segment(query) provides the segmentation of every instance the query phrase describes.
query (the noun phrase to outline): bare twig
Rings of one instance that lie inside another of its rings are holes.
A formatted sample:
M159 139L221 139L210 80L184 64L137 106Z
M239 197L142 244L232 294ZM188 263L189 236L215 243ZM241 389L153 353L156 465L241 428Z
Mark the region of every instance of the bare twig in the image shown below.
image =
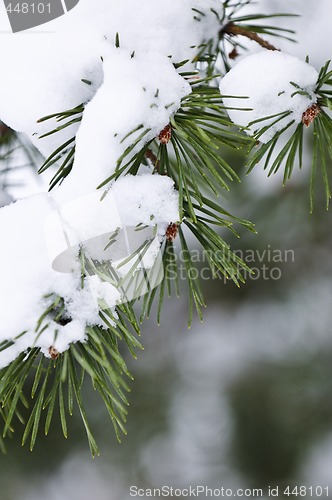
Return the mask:
M225 33L231 36L243 36L252 40L259 44L262 47L266 49L276 51L280 50L261 37L255 32L248 30L245 28L230 22L220 31L220 37L221 39Z
M150 160L156 172L157 171L159 170L159 161L157 157L153 152L151 149L147 149L147 150L145 153L145 157L149 160Z

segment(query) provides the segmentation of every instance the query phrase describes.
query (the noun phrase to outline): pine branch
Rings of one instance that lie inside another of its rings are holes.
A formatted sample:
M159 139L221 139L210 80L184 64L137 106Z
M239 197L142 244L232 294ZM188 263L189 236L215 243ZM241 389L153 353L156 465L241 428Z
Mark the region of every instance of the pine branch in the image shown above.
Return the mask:
M120 343L125 341L129 350L135 357L136 348L142 348L136 337L130 330L125 317L130 319L131 324L135 323L135 330L137 334L138 326L132 308L128 305L119 308L116 316L110 309L103 309L100 314L108 328L107 330L97 327L87 327L87 340L70 346L69 350L60 354L50 347L51 360L40 353L40 348L33 348L22 354L7 367L0 371L0 391L1 413L4 423L0 447L4 448L3 438L13 433L14 416L25 426L22 441L22 445L29 441L30 450L34 448L41 422L44 421L45 436L49 433L55 407L59 413L62 429L65 439L68 435L68 417L73 415L75 400L85 428L92 455L100 454L91 430L81 393L81 388L85 374L90 377L93 388L98 391L106 407L114 427L117 438L121 442L121 434L126 434L125 425L128 401L125 393L130 390L126 380L132 378L120 350ZM31 399L35 400L28 421L24 422L20 416L20 405L28 406L28 402L23 395L32 373L34 373L34 380L31 392ZM37 327L40 332L58 311L59 298L54 300L53 307L46 310Z
M75 152L75 137L72 137L64 143L59 146L44 162L37 172L41 174L56 164L61 163L56 173L50 181L50 191L58 184L64 180L70 173L74 164ZM40 136L39 139L42 139L61 131L65 129L73 124L81 122L84 110L84 105L82 104L74 108L50 115L44 117L39 119L37 123L42 123L49 120L54 119L58 122L65 122L54 129Z
M6 190L14 185L14 184L11 178L11 173L18 170L22 170L26 168L31 168L36 171L37 169L37 165L41 158L41 156L33 145L21 134L16 132L0 121L0 185L1 189ZM16 154L17 158L17 163L13 161ZM20 158L18 163L19 156Z
M138 339L140 331L134 308L140 295L140 321L150 315L153 303L157 300L157 316L160 323L165 294L179 293L179 265L176 244L180 246L189 294L189 328L192 323L195 311L202 320L205 303L198 272L188 243L188 234L193 235L201 247L210 268L212 277L223 277L238 286L244 282L243 271L250 272L249 268L230 248L226 240L225 229L238 236L237 226L255 232L251 222L234 216L222 207L218 197L234 183L240 181L238 174L225 159L225 152L230 148L237 150L249 149L253 153L248 162L249 170L264 157L271 173L275 172L285 163L284 181L291 176L296 159L302 164L303 127L313 122L315 138L312 172L312 192L317 168L321 167L326 193L330 197L327 167L327 158L332 160L332 121L323 108L332 109L331 96L332 73L327 66L322 69L317 90L319 97L316 110L311 110L296 127L292 136L272 162L272 154L282 134L294 125L292 121L257 151L253 152L257 140L271 125L257 122L258 129L253 140L236 128L229 118L217 85L216 63L219 54L228 65L223 43L228 40L234 47L239 45L234 37L244 36L271 50L277 50L273 45L263 39L261 35L286 36L294 31L255 23L275 16L254 15L241 17L237 14L250 0L224 0L225 16L220 20L220 47L216 47L216 40L208 40L198 47L194 62L199 62L204 77L200 78L197 72L178 72L191 83L192 93L182 99L180 108L170 119L170 123L155 137L151 138L151 130L140 124L123 138L121 143L130 138L130 144L118 160L115 172L103 181L98 188L109 187L112 182L127 174L136 175L142 165L151 165L154 172L171 178L179 195L179 219L170 222L161 245L163 266L159 271L160 285L144 290L143 283L135 282L137 297L114 308L101 299L98 303L100 320L103 326L86 326L86 340L71 345L67 351L60 353L53 344L49 346L50 359L45 357L35 345L19 355L10 365L0 371L0 412L3 422L3 431L0 437L0 448L4 450L4 439L14 433L14 424L20 422L24 425L23 440L33 450L41 425L46 435L50 432L54 412L59 414L63 434L65 438L69 435L69 421L75 409L80 413L92 455L99 453L82 396L82 387L86 378L90 379L93 389L99 393L113 424L118 441L126 431L125 426L127 411L130 374L122 351L124 343L133 357L142 346ZM121 263L130 269L123 275L108 262L100 262L91 258L82 246L77 256L81 266L81 289L89 277L96 276L101 282L113 285L124 297L135 279L135 270L150 248L151 241L147 241ZM75 158L75 137L70 137L51 154L39 169L39 174L59 163L59 167L50 184L51 190L70 174ZM45 309L36 326L36 341L50 325L65 326L72 321L64 298L54 294L44 297ZM39 139L56 134L81 121L85 109L83 105L41 118L39 122L56 121L58 125ZM24 423L20 409L29 405L33 399L29 417ZM16 339L1 343L0 351L10 348ZM285 112L272 117L274 122L281 120L289 114ZM25 396L32 373L33 379L30 397ZM106 248L111 246L117 238L116 230ZM196 9L194 18L199 21L203 13ZM174 67L179 70L187 61L182 61ZM115 46L120 48L120 38L117 34ZM294 87L294 95L304 90ZM138 225L136 231L145 229Z
M224 18L222 21L219 36L221 44L219 53L223 61L226 71L231 69L229 59L234 59L239 55L237 49L241 47L245 52L248 48L244 46L238 41L241 36L256 42L262 47L269 50L280 50L263 37L264 35L282 38L292 42L297 41L288 36L296 34L294 30L268 24L264 24L265 20L280 18L297 17L297 15L284 13L267 15L256 13L249 15L239 15L240 10L252 2L245 0L236 3L224 2L225 12ZM233 46L233 49L228 55L225 42L227 42Z
M332 160L332 144L331 140L332 128L332 119L328 111L332 109L332 73L329 69L330 60L320 70L319 76L315 93L318 97L317 102L308 108L303 114L301 123L297 124L292 120L282 129L273 136L266 144L262 144L257 151L253 152L256 147L253 143L249 149L252 154L247 161L248 173L253 169L256 164L264 159L264 170L269 168L268 175L275 173L282 167L284 167L283 185L291 178L295 165L302 169L304 129L310 127L313 137L313 150L310 181L310 213L314 208L314 191L317 174L320 171L325 193L326 206L328 210L331 197L330 176L328 165ZM286 111L272 117L268 117L249 123L248 127L256 123L259 127L269 118L275 119L267 125L260 127L254 135L256 141L273 125L287 116L291 117L291 111ZM287 131L291 131L291 136L272 161L273 153L277 150L280 140ZM293 95L307 93L294 84L296 90Z

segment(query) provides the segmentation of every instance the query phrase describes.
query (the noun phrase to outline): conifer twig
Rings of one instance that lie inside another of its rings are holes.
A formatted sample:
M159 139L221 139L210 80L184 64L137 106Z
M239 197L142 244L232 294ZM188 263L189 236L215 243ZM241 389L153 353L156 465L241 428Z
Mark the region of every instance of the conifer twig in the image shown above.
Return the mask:
M158 171L159 169L159 161L157 157L154 152L150 149L147 149L145 153L145 157L151 162L153 166L155 171Z
M278 51L280 50L257 34L257 33L249 30L244 27L237 25L230 21L226 26L222 28L219 33L220 39L226 34L232 36L243 36L258 43L263 48L274 51Z

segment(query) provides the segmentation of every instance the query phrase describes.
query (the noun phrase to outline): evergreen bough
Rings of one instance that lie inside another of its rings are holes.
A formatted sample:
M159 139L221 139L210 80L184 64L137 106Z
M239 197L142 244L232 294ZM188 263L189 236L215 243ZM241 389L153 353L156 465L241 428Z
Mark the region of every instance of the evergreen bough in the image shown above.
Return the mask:
M229 245L219 233L218 228L226 228L237 236L239 226L255 233L254 224L231 214L221 206L219 195L224 190L229 191L232 183L240 181L238 174L224 157L229 147L245 155L248 174L261 159L271 175L284 167L284 183L290 178L296 166L302 167L303 140L305 127L313 123L310 129L313 133L312 168L310 182L310 205L313 210L314 183L319 169L324 183L327 208L331 197L329 171L332 158L332 121L329 113L332 108L332 73L327 62L320 72L316 90L318 100L312 116L297 125L292 121L265 144L259 144L260 137L273 123L285 117L287 112L274 116L272 122L265 126L263 118L253 138L245 134L242 127L235 126L230 119L219 91L220 77L231 69L230 59L235 58L243 36L270 50L278 50L263 38L266 34L289 39L294 31L269 24L276 17L287 18L290 14L262 15L241 15L241 10L251 0L235 2L224 0L225 18L220 20L220 42L217 47L211 42L199 47L196 61L199 68L204 67L206 76L200 80L197 72L180 73L191 83L192 93L183 99L180 108L172 117L167 128L132 157L131 152L149 131L141 126L131 132L136 138L119 159L115 173L100 185L99 189L126 174L136 175L140 165L152 165L156 173L171 177L179 193L180 221L169 228L163 246L164 279L158 287L149 291L142 298L116 307L116 315L104 304L100 316L109 329L87 326L87 341L74 344L62 354L50 349L50 359L45 358L38 348L32 347L0 372L0 414L3 421L0 446L5 452L5 438L12 435L19 422L24 426L23 441L33 449L40 428L49 433L54 412L59 412L63 435L68 436L68 419L77 407L82 419L92 455L99 453L88 419L82 396L82 386L86 378L90 379L93 388L98 391L107 409L119 441L126 432L125 426L128 403L127 395L133 378L125 363L124 344L135 359L137 351L143 348L140 342L140 323L151 314L153 302L158 301L157 314L159 323L165 294L179 293L177 261L174 241L177 236L185 263L189 298L189 327L192 323L194 310L202 320L205 303L195 265L191 258L187 236L190 231L201 246L214 276L222 275L238 286L244 282L243 271L250 272L246 264L231 250ZM6 189L7 163L17 147L24 148L27 164L38 164L40 175L55 164L59 167L50 182L50 191L70 174L75 156L75 136L63 144L40 165L40 156L16 133L1 124L0 157L3 165L0 172L1 186ZM49 305L36 326L37 337L47 327L50 317L61 326L70 320L65 313L63 297L51 295L44 298ZM81 122L84 110L84 104L40 119L40 123L56 118L58 125L44 136L55 134L74 123ZM83 288L85 277L95 273L102 279L111 280L109 270L98 267L81 249L80 257ZM286 131L290 133L276 156L272 156ZM0 351L7 349L13 343L6 341L0 344ZM33 375L31 393L26 395L26 388L29 384ZM22 415L29 408L30 416L26 421ZM294 93L305 92L294 84ZM242 96L241 110L245 108L245 96ZM187 61L181 61L176 66L179 70ZM114 44L120 47L121 41L118 36ZM234 49L229 53L229 42ZM220 74L221 60L223 69Z

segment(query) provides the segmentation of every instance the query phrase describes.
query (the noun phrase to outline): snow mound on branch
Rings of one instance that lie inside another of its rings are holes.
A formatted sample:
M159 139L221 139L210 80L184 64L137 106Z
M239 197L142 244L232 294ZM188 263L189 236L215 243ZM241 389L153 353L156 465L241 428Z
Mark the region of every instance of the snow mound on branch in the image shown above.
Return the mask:
M317 100L315 93L318 77L316 69L307 63L293 56L281 52L264 50L246 57L237 63L221 81L220 86L220 93L225 96L239 96L230 98L223 97L223 102L227 107L242 108L250 108L251 111L236 109L229 109L228 113L233 122L241 126L250 127L245 131L250 135L262 128L276 121L278 117L268 119L248 126L251 122L288 111L292 111L288 116L278 121L259 137L260 142L267 142L279 131L293 120L297 123L301 122L303 113ZM304 91L306 95L295 92ZM248 97L240 100L239 97Z
M169 122L170 118L180 106L181 99L191 92L191 86L176 71L170 60L155 53L131 53L123 49L116 49L105 44L104 63L104 82L93 99L86 107L81 124L76 137L76 150L73 170L63 183L55 196L62 201L89 193L113 174L117 166L117 162L124 152L137 141L136 145L125 159L125 163L149 141L157 136Z
M47 138L39 139L39 136L62 124L53 120L37 123L39 119L51 114L65 111L87 102L91 99L102 82L101 45L87 35L80 37L76 34L64 34L49 33L45 34L29 34L1 35L1 66L2 76L0 80L0 112L1 120L16 131L25 132L34 144L47 157L62 144L75 135L79 125L74 124L60 132L55 133ZM91 85L83 82L82 80L90 81Z
M124 228L135 227L139 225L155 228L155 234L163 237L170 223L179 221L179 198L178 193L174 188L174 182L170 177L150 174L128 175L121 177L113 183L108 191L93 191L87 195L62 204L54 203L54 211L48 219L46 230L46 236L49 252L54 260L56 256L70 247L77 246L96 237Z
M87 324L105 326L99 317L98 300L105 300L110 308L115 308L119 297L118 289L95 276L86 278L86 285L82 290L79 263L71 273L54 271L43 228L47 217L65 203L90 194L115 171L119 157L128 152L126 162L166 126L181 104L181 99L190 93L192 87L178 73L172 63L194 58L200 45L212 39L217 42L223 8L220 0L183 0L166 4L158 0L147 0L138 4L132 0L117 1L113 0L81 0L78 6L65 16L47 25L54 32L3 35L0 40L2 72L4 76L0 81L0 118L12 128L25 133L44 155L48 156L64 143L77 135L74 169L52 196L44 194L17 202L0 210L0 226L4 235L0 249L1 270L0 289L1 316L0 339L3 349L0 353L0 368L7 365L20 353L33 346L39 347L46 356L51 346L61 352L69 347L70 343L85 340ZM169 223L179 221L178 197L171 180L165 176L147 174L122 178L107 187L119 205L123 224L130 226L141 224L156 229L156 244L151 250L149 257L152 262ZM82 103L86 105L81 124L75 123L45 138L39 138L64 123L53 120L38 122L43 117L71 109ZM55 321L55 315L47 314L42 321L47 328L36 332L38 322L57 296L62 298L68 323ZM100 219L94 218L88 202L79 215L73 230L98 230ZM104 224L112 214L105 210L100 212ZM120 48L114 48L115 34L119 32Z
M168 225L179 221L179 200L178 193L174 188L174 183L172 179L166 176L144 174L142 175L127 175L117 180L111 187L110 192L121 208L121 216L128 226L134 226L141 224L149 226L154 225L158 225L159 234L165 234Z
M135 0L99 0L95 2L88 0L81 0L71 12L47 24L47 28L56 32L45 32L45 25L26 33L2 35L0 40L1 56L1 71L6 76L0 79L0 118L8 125L19 132L25 132L46 158L61 145L74 136L79 125L76 123L55 134L43 139L38 138L59 125L55 120L37 123L39 119L48 115L65 111L90 100L102 82L101 46L106 39L109 45L113 45L119 33L121 48L127 48L130 52L139 51L147 53L154 51L165 58L171 56L174 63L193 58L201 45L213 39L217 44L220 25L219 17L224 14L221 0L183 0L166 4L160 0L146 0L138 5ZM161 70L161 66L155 66L155 73ZM142 72L146 70L146 66L142 65ZM83 82L82 80L90 81L91 85Z
M188 59L192 60L199 50L196 48L212 39L217 45L220 25L224 10L221 0L179 0L166 2L162 0L145 0L139 3L135 0L99 0L95 2L88 0L80 0L79 5L63 18L64 24L64 29L76 29L89 33L93 32L101 37L105 37L113 43L118 32L121 47L131 50L155 51L165 56L171 56L174 63Z
M0 225L4 236L1 241L0 250L1 271L0 288L1 317L0 328L0 342L8 340L14 342L12 346L0 352L0 367L6 366L20 353L35 344L46 352L53 343L56 329L61 333L63 327L52 322L47 330L38 337L35 331L39 319L50 304L50 299L43 299L44 295L51 293L55 291L74 290L76 283L77 275L59 275L52 270L47 254L43 228L43 222L46 215L52 210L47 195L39 195L15 203L0 210ZM76 340L82 340L84 336L84 330L76 335ZM26 333L15 340L15 338L24 332ZM74 320L82 321L81 317Z
M103 299L112 310L122 297L116 287L100 280L97 276L88 276L85 280L85 287L81 289L81 270L78 261L75 269L70 273L57 272L53 269L45 235L45 225L50 214L61 209L48 194L41 194L12 204L0 210L0 226L4 235L0 248L1 273L0 286L1 319L0 326L0 344L5 341L10 341L14 344L0 352L0 368L6 366L22 352L33 346L40 347L43 353L48 356L51 345L61 352L67 349L71 343L86 340L86 325L105 325L99 316L98 300ZM169 223L179 220L178 195L170 178L163 176L146 174L138 176L126 176L113 184L110 192L100 204L107 203L108 196L112 195L118 206L123 226L134 226L140 224L157 227L156 234L162 239ZM100 220L101 211L94 220L91 208L87 202L77 214L77 218L70 221L74 231L81 234L81 240L85 238L85 230L92 228L96 234L112 223L113 214L106 210L102 212L103 221ZM56 322L52 316L46 316L42 326L49 325L42 333L35 331L38 321L53 302L56 295L63 298L65 309L63 316L70 320L65 326ZM150 251L149 257L152 264L159 246ZM84 227L88 219L90 227Z

